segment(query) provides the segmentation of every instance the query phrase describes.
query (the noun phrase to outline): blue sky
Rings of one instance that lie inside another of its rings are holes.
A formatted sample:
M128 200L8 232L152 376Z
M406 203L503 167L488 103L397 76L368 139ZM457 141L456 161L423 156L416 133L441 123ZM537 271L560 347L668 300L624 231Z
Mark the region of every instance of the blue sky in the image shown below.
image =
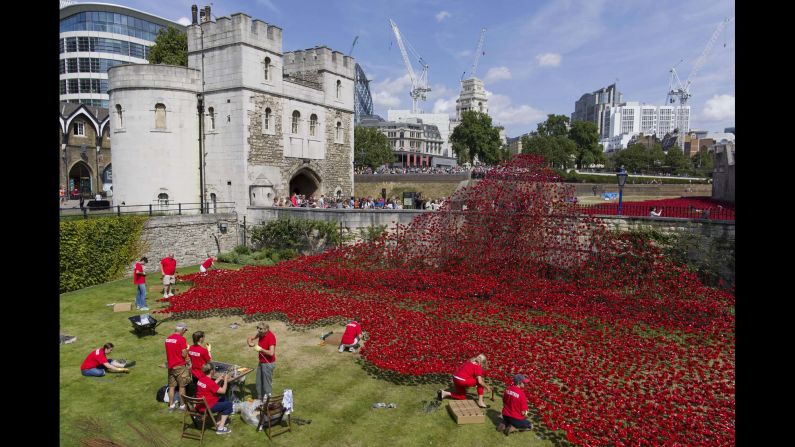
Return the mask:
M368 75L376 112L386 118L387 109L411 108L410 83L388 20L393 18L403 35L429 65L429 79L432 90L423 106L424 111L454 114L462 72L470 71L481 27L487 27L484 48L476 74L485 81L490 96L489 107L494 122L505 126L509 137L530 131L550 113L570 115L579 96L616 82L625 100L663 106L669 83L669 68L678 63L679 76L684 82L720 21L736 14L733 0L529 0L525 1L483 0L218 0L211 3L214 17L240 12L283 28L283 50L305 49L321 44L347 54L356 35L360 36L352 54ZM691 127L715 132L734 125L735 71L735 21L731 22L720 36L691 86ZM192 0L105 0L174 20L188 20Z

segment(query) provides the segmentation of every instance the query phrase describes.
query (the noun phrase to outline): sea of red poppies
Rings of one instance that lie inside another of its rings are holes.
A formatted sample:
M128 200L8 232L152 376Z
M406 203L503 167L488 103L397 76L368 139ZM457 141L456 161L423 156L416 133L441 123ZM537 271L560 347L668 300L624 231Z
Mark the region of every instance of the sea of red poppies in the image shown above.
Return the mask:
M523 155L496 169L474 188L461 190L438 212L421 214L411 224L374 243L359 244L266 267L246 267L237 271L213 271L188 277L195 287L172 298L166 311L182 317L235 313L286 317L292 325L309 325L356 317L370 336L361 353L368 367L382 372L384 376L409 382L449 376L461 362L482 352L488 357L487 379L505 384L516 372L529 375L529 403L548 429L563 431L570 442L583 446L688 445L735 445L735 297L730 293L704 286L684 267L667 262L651 244L635 236L610 233L597 217L583 216L565 199L573 193L537 157Z

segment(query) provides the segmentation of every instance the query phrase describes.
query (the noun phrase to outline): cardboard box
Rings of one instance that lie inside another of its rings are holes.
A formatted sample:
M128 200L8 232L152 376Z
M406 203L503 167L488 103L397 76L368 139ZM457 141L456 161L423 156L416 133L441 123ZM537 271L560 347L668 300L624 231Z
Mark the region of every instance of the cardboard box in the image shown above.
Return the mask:
M447 408L453 418L459 425L466 424L470 424L485 423L485 412L472 400L454 400L449 403Z
M131 311L132 305L132 303L116 303L113 307L113 311L116 312L120 312Z

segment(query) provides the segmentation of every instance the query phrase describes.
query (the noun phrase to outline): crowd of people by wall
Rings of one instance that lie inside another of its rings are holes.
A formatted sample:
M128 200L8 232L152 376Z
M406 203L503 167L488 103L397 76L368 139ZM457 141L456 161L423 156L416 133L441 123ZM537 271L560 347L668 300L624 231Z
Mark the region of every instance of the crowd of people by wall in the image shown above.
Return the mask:
M364 209L373 210L377 209L390 210L397 210L406 209L403 203L396 195L388 198L370 196L357 198L353 196L349 198L335 197L327 197L323 195L316 199L313 195L308 196L293 193L289 198L279 197L275 197L272 206L275 207L292 207L322 209ZM447 199L446 198L428 199L418 197L414 199L410 209L421 209L437 211Z

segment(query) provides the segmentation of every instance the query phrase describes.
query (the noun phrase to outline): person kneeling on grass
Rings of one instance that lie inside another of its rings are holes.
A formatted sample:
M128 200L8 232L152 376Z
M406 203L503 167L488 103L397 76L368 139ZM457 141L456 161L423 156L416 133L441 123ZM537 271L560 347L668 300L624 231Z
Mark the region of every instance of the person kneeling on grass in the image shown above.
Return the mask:
M479 355L470 359L461 366L453 376L453 384L455 388L455 392L450 392L443 390L438 391L437 396L439 400L449 397L456 400L466 400L466 392L468 387L476 387L478 398L478 406L483 409L488 407L483 400L484 389L492 390L483 380L483 368L486 362L486 357L483 353Z
M129 373L129 369L127 369L125 364L106 358L112 351L114 347L113 343L108 342L101 347L89 353L81 366L81 372L83 376L96 377L100 377L105 375L106 371L124 373Z
M197 384L197 389L196 398L200 399L204 398L210 411L221 414L218 424L216 428L216 433L220 435L231 433L231 430L225 426L226 421L233 411L233 403L225 400L224 394L226 393L229 378L228 374L221 375L214 373L214 367L209 363L205 363L202 368L204 376L200 378ZM208 411L202 404L198 404L196 409L201 412ZM219 376L214 382L211 375ZM219 386L222 381L223 385Z
M502 413L503 419L497 428L498 431L502 431L506 436L512 432L517 430L522 431L530 430L533 426L526 417L528 413L528 407L527 400L524 389L529 381L523 374L518 374L513 377L513 384L506 389L503 395L503 408Z
M344 331L338 351L341 353L346 350L355 353L359 345L358 344L362 336L362 331L361 326L356 320L351 320L346 326L345 333Z

